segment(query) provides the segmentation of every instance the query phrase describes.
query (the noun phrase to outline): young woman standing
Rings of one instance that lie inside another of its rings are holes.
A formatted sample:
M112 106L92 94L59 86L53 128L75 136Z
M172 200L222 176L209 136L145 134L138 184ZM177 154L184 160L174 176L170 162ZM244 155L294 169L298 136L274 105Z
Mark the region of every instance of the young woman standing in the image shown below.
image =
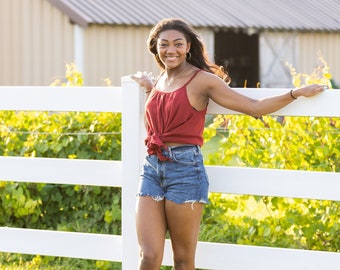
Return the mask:
M212 100L223 107L254 116L261 116L278 110L301 96L310 97L323 91L324 87L320 85L311 85L290 91L285 94L259 100L255 100L240 94L231 89L228 84L230 77L217 66L208 60L204 45L196 32L189 24L182 20L173 18L160 21L151 31L148 40L149 50L153 55L161 70L160 74L154 83L146 73L132 75L133 79L137 81L147 94L145 113L147 132L147 137L145 141L148 153L144 162L140 178L136 211L136 223L138 239L140 250L140 270L159 270L162 262L166 233L169 232L173 251L174 269L179 270L195 270L195 255L203 208L208 201L208 179L203 164L200 148L204 142L202 137L208 102Z

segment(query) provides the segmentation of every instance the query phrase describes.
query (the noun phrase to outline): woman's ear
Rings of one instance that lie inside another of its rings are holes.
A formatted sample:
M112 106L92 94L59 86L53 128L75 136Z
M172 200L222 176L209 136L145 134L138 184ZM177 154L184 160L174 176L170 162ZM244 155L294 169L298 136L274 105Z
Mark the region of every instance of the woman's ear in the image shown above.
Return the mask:
M189 41L187 44L187 54L189 52L191 47L191 43Z

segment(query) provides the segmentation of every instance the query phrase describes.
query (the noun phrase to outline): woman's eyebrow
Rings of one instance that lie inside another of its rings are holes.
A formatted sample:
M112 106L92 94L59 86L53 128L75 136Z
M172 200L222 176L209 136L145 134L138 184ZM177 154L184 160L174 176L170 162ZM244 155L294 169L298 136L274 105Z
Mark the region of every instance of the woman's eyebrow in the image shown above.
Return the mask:
M184 40L184 38L177 38L172 41L175 41ZM168 40L166 39L161 39L161 41L165 41L168 42Z

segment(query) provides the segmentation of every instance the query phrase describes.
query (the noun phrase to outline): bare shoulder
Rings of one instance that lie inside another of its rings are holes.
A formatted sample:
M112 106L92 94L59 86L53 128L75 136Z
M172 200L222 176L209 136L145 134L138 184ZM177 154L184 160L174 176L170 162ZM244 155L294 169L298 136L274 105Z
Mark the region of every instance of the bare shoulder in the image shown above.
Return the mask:
M210 97L212 93L212 92L216 91L229 89L229 88L228 84L221 79L221 78L214 74L206 71L201 71L196 75L195 85L197 85L201 90L203 92L208 96Z
M202 70L197 74L196 78L195 83L200 86L200 88L204 89L205 90L213 89L214 88L221 83L224 83L223 80L216 75L212 73Z
M198 79L202 81L200 82L205 82L204 85L208 85L215 82L219 80L221 80L218 76L212 73L202 70L198 73L197 78Z

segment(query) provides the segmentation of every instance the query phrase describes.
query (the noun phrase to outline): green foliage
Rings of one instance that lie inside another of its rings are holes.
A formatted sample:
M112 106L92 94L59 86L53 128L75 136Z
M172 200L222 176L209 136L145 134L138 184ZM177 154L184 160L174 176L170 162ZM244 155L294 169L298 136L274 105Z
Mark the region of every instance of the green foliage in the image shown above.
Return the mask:
M209 164L217 164L267 168L327 171L340 171L340 147L339 140L340 118L335 118L331 119L322 117L280 117L276 118L268 116L263 116L260 120L249 116L241 115L237 116L233 115L227 116L217 115L212 125L206 128L205 133L210 137L217 125L223 124L228 130L228 136L221 138L218 151L214 154L209 156L205 161Z
M340 172L340 145L339 140L340 118L290 117L280 117L276 118L265 116L260 119L242 115L236 116L228 116L218 115L205 130L205 138L212 140L219 135L217 151L206 156L206 163L215 165L240 166L285 169L294 169L335 172ZM210 197L211 204L205 210L201 232L200 239L206 241L304 249L316 250L339 251L339 241L340 229L338 217L340 213L340 202L269 197L229 195L212 193ZM224 128L224 133L218 132L220 128Z
M121 115L116 113L90 113L74 112L60 113L38 112L22 112L4 111L0 113L0 155L9 156L44 157L67 158L94 159L99 159L120 160L121 123Z
M266 197L239 195L211 194L210 197L211 205L207 207L204 216L204 220L201 231L201 241L208 241L252 245L315 250L339 251L339 240L340 228L338 220L340 206L338 202L323 201L300 199L293 199L273 197Z
M206 145L217 144L217 148L206 152L205 156L206 164L217 165L310 170L340 172L340 149L339 136L340 118L290 117L279 118L265 117L258 119L246 116L227 116L219 115L214 118L207 116L208 125L204 133ZM206 207L201 228L200 240L205 241L316 250L339 251L340 241L340 227L339 222L340 202L224 194L212 193L209 197L211 204ZM0 182L0 226L5 226L85 232L116 234L121 234L121 190L117 188L6 182ZM115 160L121 159L121 114L103 113L82 113L14 112L0 112L0 156L48 157ZM2 253L0 257L0 269L121 269L120 263L63 258ZM67 83L54 82L54 85L82 86L83 78L71 64L67 69Z
M0 182L0 226L18 227L25 228L98 233L121 234L121 188L72 185L64 185L42 184L7 182ZM121 156L121 114L105 113L58 113L52 114L45 112L7 112L0 112L0 154L4 156L15 156L92 159L119 160ZM21 257L23 269L31 269L26 267L31 264L36 266L38 262L32 257ZM97 262L97 269L114 269L111 262ZM72 264L86 264L91 265L95 262L88 263L83 260L75 260ZM94 269L96 266L90 266L73 269ZM62 259L55 258L54 264L58 265ZM7 260L9 256L17 260L18 255L6 255ZM46 256L40 259L46 264ZM48 263L53 264L51 258Z
M121 234L121 189L117 188L90 186L20 183L7 181L0 183L0 226L67 231L96 233ZM60 158L108 160L121 160L121 114L113 113L90 113L72 112L62 113L1 111L0 116L0 156L14 156ZM0 269L120 269L120 263L64 258L35 256L3 253L0 257ZM67 65L66 83L60 85L81 86L84 81L74 65Z
M95 269L102 270L121 270L121 263L104 261L96 261L80 259L66 258L55 257L35 255L25 255L4 253L0 258L0 270L67 270L72 270L87 269L91 270Z
M206 163L214 165L239 166L336 172L340 172L340 118L312 117L276 117L265 116L258 119L245 115L231 116L217 115L209 124L205 130L204 135L206 142L218 141L216 151L206 154ZM218 194L209 194L211 203L205 210L201 232L200 239L204 241L210 241L253 245L330 251L339 252L340 227L339 222L340 202L287 198ZM331 80L330 68L325 60L319 55L320 65L310 74L297 73L294 67L288 64L291 72L293 86L298 87L313 83L325 84L331 88Z
M63 82L58 79L51 83L51 86L69 86L74 87L74 86L78 87L79 86L83 86L84 80L81 72L78 71L76 66L75 63L70 63L65 65L66 72L65 73L65 82Z

